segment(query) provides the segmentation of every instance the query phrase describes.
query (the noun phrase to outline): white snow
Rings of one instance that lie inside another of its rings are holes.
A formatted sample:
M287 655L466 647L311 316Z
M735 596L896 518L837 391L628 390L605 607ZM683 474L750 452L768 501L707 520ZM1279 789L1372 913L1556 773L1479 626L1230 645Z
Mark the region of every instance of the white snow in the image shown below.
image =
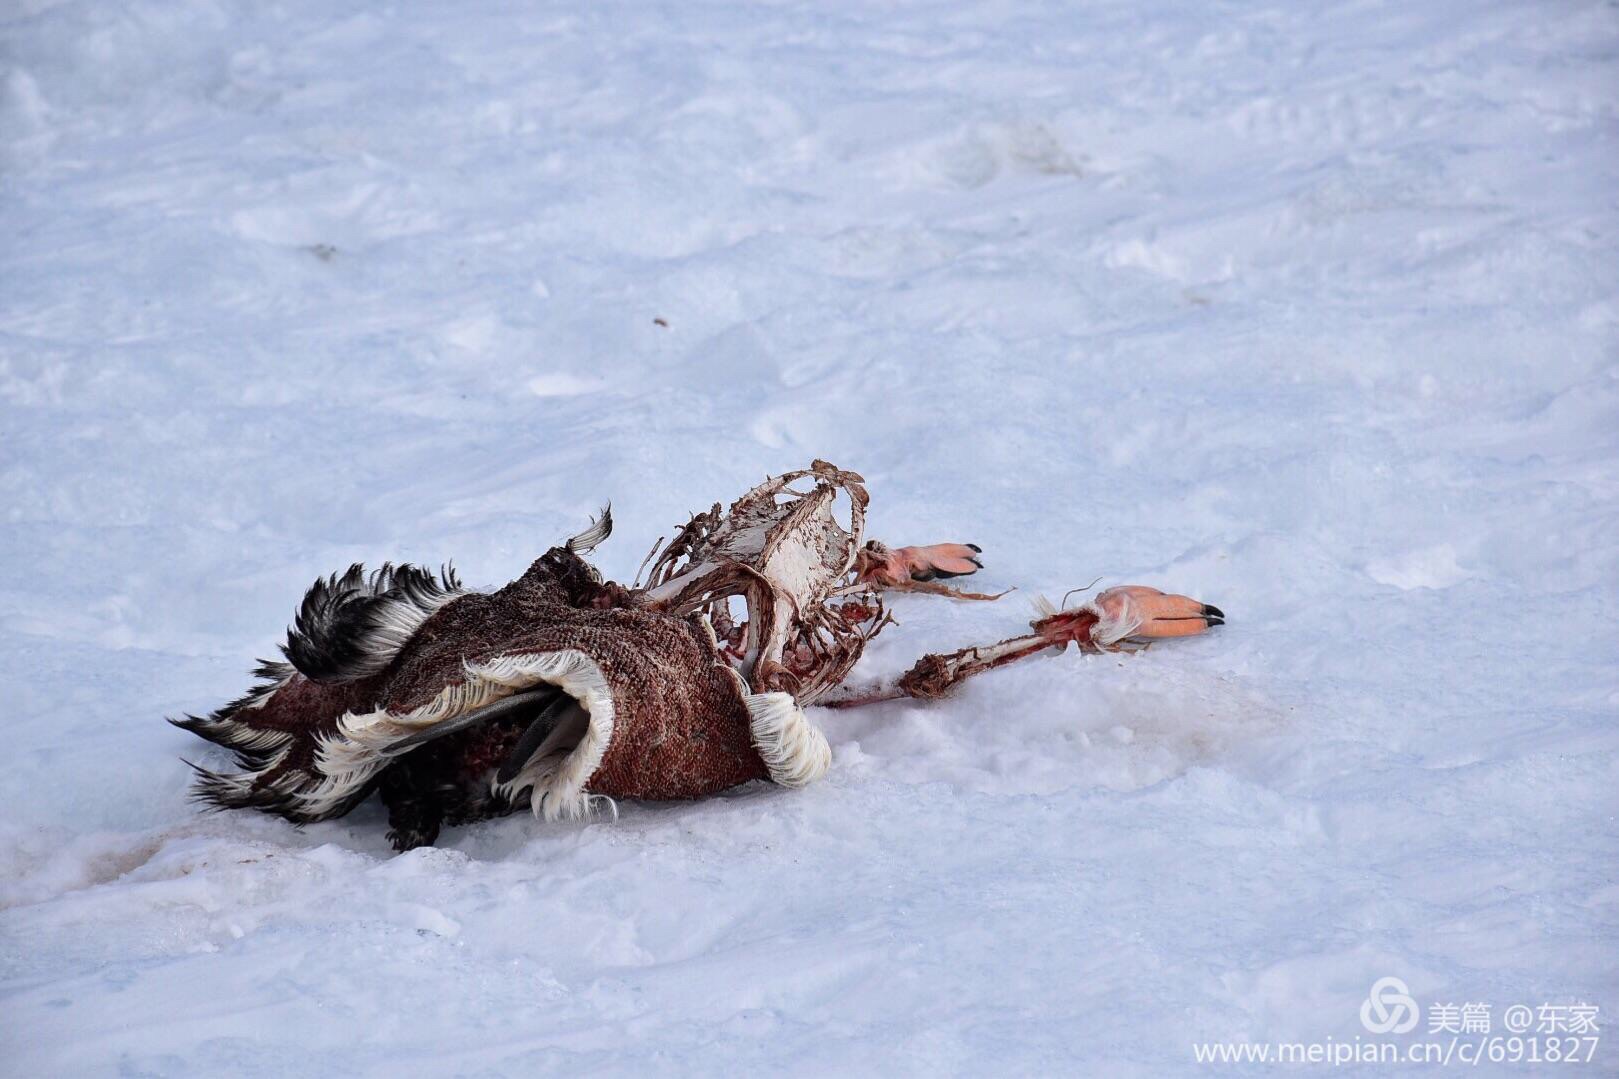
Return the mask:
M0 1072L22 1075L889 1073L1158 1075L1195 1072L1194 1041L1367 1040L1357 1009L1378 977L1401 977L1421 1004L1517 1003L1619 1004L1619 196L1619 12L1612 4L1365 0L1340 4L678 2L396 5L304 0L13 0L0 15L0 722ZM391 856L377 806L303 831L261 815L196 813L182 761L223 758L161 717L211 709L242 692L312 578L357 560L453 561L472 582L503 583L612 499L617 528L598 561L620 579L686 514L819 456L867 476L871 535L894 543L979 542L996 605L906 598L860 675L899 672L919 653L1021 632L1031 597L1100 582L1156 584L1222 605L1228 627L1131 658L1062 656L983 676L948 702L811 714L833 743L832 773L804 791L754 785L699 804L622 804L620 818L575 825L515 817L446 833L440 847ZM1588 1069L1617 1067L1611 1034Z

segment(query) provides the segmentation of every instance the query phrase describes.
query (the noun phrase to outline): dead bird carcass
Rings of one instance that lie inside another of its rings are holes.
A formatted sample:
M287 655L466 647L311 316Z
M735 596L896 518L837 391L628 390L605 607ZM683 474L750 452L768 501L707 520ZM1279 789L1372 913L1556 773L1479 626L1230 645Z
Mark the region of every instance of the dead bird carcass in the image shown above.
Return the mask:
M767 481L731 504L697 515L649 556L645 582L627 586L605 580L583 557L609 536L611 515L536 560L519 579L492 593L467 592L452 572L386 565L368 575L359 565L315 582L302 601L279 661L260 665L261 686L211 715L170 721L235 752L239 771L199 770L193 795L212 807L257 809L303 823L340 817L377 790L389 811L391 841L400 850L434 842L441 827L508 813L526 804L543 819L581 818L601 799L696 799L757 778L796 788L814 781L831 767L828 741L801 709L815 702L846 706L905 696L934 698L973 673L1070 644L1098 652L1158 638L1201 633L1224 620L1219 609L1138 586L1111 589L1072 609L1047 608L1025 636L922 659L895 684L854 692L842 685L869 640L890 623L880 595L887 590L921 591L963 599L995 599L939 583L980 569L979 547L961 544L892 548L862 537L868 495L861 477L820 461Z

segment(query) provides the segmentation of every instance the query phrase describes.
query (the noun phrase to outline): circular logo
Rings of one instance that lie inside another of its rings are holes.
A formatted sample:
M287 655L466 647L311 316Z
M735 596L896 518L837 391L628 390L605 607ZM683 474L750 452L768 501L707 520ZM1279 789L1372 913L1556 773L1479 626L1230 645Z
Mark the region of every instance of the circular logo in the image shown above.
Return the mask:
M1367 1000L1360 1006L1360 1017L1364 1027L1373 1034L1408 1033L1418 1024L1421 1010L1410 995L1408 985L1399 978L1390 976L1379 979L1372 986Z

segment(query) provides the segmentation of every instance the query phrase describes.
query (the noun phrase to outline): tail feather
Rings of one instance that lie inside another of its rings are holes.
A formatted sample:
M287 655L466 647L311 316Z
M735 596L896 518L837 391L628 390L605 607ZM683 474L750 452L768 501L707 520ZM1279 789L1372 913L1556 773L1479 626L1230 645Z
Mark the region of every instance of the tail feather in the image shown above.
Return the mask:
M385 563L367 576L363 564L355 563L345 573L315 580L303 599L282 651L293 667L311 681L327 684L351 681L377 673L387 666L425 620L464 591L453 569L447 566L438 575L414 565Z
M205 716L189 715L168 722L233 752L239 772L220 772L196 765L192 798L214 808L255 808L304 822L344 813L369 791L373 773L341 779L321 774L316 763L321 746L354 701L365 699L363 690L345 685L384 669L430 615L464 593L460 581L448 565L437 574L415 566L384 564L369 575L359 563L342 573L318 579L304 597L282 650L288 662L262 660L255 672L260 682L244 696ZM291 705L274 703L284 686L306 679L321 689L303 683Z
M217 714L205 717L189 715L182 719L169 719L171 724L235 752L242 767L256 769L263 766L271 756L286 746L292 737L291 732L255 727L227 716L222 718Z
M296 673L290 665L277 661L261 660L254 673L261 681L247 693L206 716L187 715L183 718L168 718L169 723L234 752L242 768L259 770L292 739L288 731L253 725L249 714L261 708L270 697Z
M590 525L583 531L569 538L566 542L566 549L576 554L588 554L608 538L612 532L613 524L610 503L604 507L599 515L591 520Z
M196 775L188 797L212 810L253 809L278 815L296 823L311 823L344 815L369 794L374 786L374 775L338 790L328 790L333 784L311 774L307 768L288 763L290 746L258 768L236 773L217 772L186 761ZM328 795L316 803L311 796L317 793Z

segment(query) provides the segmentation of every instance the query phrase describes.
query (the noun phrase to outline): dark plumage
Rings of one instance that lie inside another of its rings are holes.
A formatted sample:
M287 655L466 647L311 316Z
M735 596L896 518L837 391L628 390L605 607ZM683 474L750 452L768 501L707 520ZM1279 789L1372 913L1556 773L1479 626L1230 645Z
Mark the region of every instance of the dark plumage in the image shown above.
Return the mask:
M363 565L355 562L345 573L317 579L306 593L282 651L293 667L307 678L320 683L344 682L378 672L389 662L424 619L463 590L453 568L445 566L437 577L431 571L407 564L396 566L386 563L367 576Z

